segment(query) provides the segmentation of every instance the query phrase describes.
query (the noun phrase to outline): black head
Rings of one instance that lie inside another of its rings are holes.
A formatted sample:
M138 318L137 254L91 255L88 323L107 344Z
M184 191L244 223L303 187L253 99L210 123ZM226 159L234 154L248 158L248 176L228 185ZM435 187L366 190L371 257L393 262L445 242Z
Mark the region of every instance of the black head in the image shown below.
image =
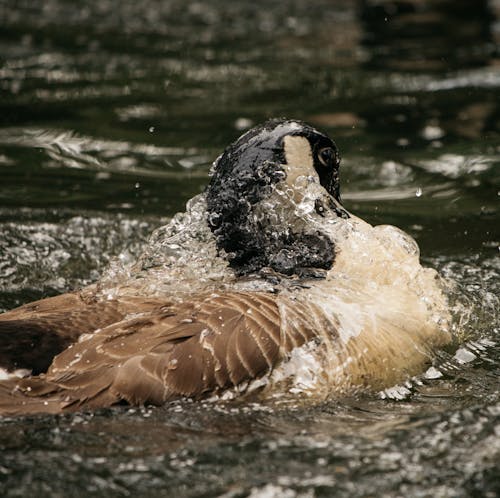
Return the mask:
M214 164L213 175L206 191L208 223L216 238L218 246L227 252L231 266L239 273L249 273L267 266L281 273L291 274L303 268L330 269L334 258L333 242L321 232L307 232L295 233L287 227L278 227L272 220L272 212L268 217L255 214L255 208L262 200L266 199L280 182L293 186L298 177L314 177L335 201L340 202L339 175L340 156L335 143L328 137L303 122L280 119L273 119L248 131L226 149Z

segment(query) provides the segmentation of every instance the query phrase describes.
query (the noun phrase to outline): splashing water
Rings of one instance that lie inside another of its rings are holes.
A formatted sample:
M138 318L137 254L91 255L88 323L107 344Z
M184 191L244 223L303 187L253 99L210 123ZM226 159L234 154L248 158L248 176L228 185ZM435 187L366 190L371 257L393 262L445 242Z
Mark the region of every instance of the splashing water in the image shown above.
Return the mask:
M109 298L129 295L162 296L181 301L196 293L245 290L260 290L277 292L283 327L289 326L286 309L297 299L310 308L312 322L318 313L324 318L314 325L318 331L324 330L315 341L293 351L288 360L266 378L245 389L248 393L267 384L281 387L273 394L287 392L293 395L299 392L324 396L357 386L379 389L392 385L423 371L432 360L434 351L450 342L450 317L445 290L451 286L432 269L422 267L419 262L419 248L411 237L396 227L385 225L373 226L352 215L344 219L331 210L318 215L314 208L319 198L326 206L329 198L324 189L311 178L298 177L294 189L278 184L269 196L256 207L255 212L266 223L272 223L277 236L282 233L323 232L335 243L335 263L322 279L302 280L296 277L267 279L260 274L238 278L218 249L207 223L207 212L204 194L198 195L187 203L186 212L175 215L169 224L156 229L136 263L128 266L115 262L98 284L99 293Z

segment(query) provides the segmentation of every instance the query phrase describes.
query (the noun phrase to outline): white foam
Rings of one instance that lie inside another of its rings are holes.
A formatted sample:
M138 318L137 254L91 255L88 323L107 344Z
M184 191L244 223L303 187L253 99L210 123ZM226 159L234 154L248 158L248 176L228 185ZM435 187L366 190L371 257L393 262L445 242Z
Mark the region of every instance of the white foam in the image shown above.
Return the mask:
M3 368L0 368L0 381L12 379L17 379L27 377L31 374L31 370L25 369L18 369L11 371L9 371Z

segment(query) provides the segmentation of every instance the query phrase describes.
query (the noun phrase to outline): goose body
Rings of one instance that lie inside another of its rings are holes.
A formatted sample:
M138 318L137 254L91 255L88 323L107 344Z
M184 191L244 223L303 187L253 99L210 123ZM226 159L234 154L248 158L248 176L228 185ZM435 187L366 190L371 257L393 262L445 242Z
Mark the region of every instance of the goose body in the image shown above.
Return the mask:
M11 375L0 383L0 414L53 413L105 407L124 402L134 405L149 403L159 405L182 396L197 398L220 394L240 395L254 392L273 396L291 392L323 397L356 389L382 389L420 372L432 357L433 351L449 342L447 303L435 271L420 267L418 248L411 238L392 226L373 227L347 212L340 203L338 174L339 160L337 148L329 138L302 122L275 119L245 133L216 160L208 190L188 203L187 211L154 233L149 247L133 267L110 272L100 282L83 290L31 303L0 315L0 366L9 372L32 371L22 378Z

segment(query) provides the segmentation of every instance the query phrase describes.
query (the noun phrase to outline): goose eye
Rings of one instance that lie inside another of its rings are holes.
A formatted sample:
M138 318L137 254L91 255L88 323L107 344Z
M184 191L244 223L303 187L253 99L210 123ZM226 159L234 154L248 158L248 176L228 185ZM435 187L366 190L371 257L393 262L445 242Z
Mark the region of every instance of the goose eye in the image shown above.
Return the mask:
M330 147L326 147L319 150L318 155L319 161L325 166L331 166L335 163L336 154L334 149Z

